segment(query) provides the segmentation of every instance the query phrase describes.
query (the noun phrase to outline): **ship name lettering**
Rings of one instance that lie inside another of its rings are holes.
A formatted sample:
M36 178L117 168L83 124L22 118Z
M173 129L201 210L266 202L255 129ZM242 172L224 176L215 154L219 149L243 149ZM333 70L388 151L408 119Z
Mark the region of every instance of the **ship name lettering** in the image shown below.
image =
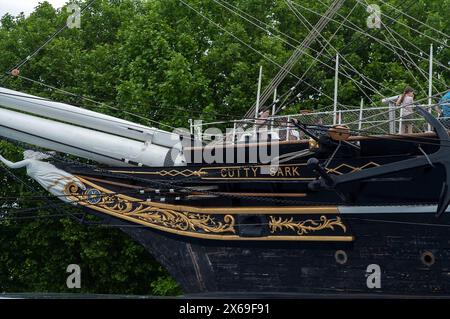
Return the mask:
M294 167L286 166L288 167L284 167L272 168L270 170L270 176L275 177L296 177L300 176L298 169L298 167Z
M222 168L220 172L221 177L224 178L252 178L257 177L258 173L258 168L253 167L247 168L249 167L245 167L241 168Z
M220 176L223 178L231 178L229 179L238 178L255 178L259 177L260 173L258 171L258 167L240 167L236 168L220 168ZM293 166L288 166L286 167L271 167L269 171L270 177L299 177L300 175L299 171L299 167Z

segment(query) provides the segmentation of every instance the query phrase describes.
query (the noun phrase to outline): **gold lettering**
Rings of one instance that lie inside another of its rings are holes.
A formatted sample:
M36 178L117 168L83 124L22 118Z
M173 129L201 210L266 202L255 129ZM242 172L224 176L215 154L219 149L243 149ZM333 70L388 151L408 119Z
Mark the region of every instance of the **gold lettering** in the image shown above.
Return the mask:
M249 177L248 171L249 173L249 168L247 167L242 168L244 169L245 173L245 177Z
M299 172L298 171L298 167L292 167L292 174L295 176L300 176Z
M271 177L274 177L276 173L277 172L276 167L272 166L271 165L269 173Z
M256 177L257 175L257 168L255 167L251 167L251 168L253 172L253 177Z
M286 176L292 176L291 173L290 167L285 167L285 172Z
M283 170L280 168L279 167L277 174L277 176L283 176L284 178Z

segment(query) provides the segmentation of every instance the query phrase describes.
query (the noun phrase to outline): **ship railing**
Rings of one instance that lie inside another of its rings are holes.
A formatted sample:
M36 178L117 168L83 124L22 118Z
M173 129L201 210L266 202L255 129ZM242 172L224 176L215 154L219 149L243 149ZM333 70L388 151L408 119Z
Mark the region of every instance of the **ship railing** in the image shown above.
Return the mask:
M423 117L414 111L407 112L404 107L390 106L377 107L355 107L347 106L335 111L302 111L297 114L270 116L266 118L244 119L229 121L222 121L206 122L190 120L190 132L198 139L204 142L240 143L253 142L264 140L281 141L301 140L307 137L290 123L293 118L300 123L308 125L312 128L317 127L325 128L337 125L345 125L350 129L353 135L377 135L411 133L422 133L432 130ZM421 106L438 118L439 113L435 104ZM450 119L440 118L446 127L450 127Z

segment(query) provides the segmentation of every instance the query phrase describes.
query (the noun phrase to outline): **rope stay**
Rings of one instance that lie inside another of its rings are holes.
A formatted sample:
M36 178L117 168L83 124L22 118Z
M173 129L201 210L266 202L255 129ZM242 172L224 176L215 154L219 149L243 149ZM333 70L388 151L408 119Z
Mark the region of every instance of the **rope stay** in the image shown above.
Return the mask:
M263 90L259 103L260 105L264 105L267 101L272 95L274 91L280 84L290 72L294 66L298 61L305 53L305 52L317 38L322 31L329 22L328 17L332 17L342 6L346 0L334 0L325 13L318 21L315 26L305 38L302 42L294 51L294 52L275 77L271 81L267 87ZM250 110L245 114L245 117L249 117L254 113L255 109L256 103L254 103ZM286 2L290 4L290 0L285 0Z

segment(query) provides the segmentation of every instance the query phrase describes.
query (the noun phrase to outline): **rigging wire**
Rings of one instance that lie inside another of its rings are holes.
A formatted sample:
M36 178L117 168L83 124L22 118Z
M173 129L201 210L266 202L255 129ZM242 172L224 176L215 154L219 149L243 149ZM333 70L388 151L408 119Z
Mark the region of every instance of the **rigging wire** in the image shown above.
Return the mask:
M377 89L366 80L368 86L362 83L360 83L345 71L344 68L341 72L338 68L338 73L342 74L348 78L353 82L372 104L375 104L371 97L359 86L361 85L375 93L381 96L383 96ZM319 33L319 35L325 42L325 44L321 44L324 50L326 50L329 56L333 56L327 48L329 46L341 57L344 62L348 64L351 69L363 79L364 79L364 76L354 68L352 64L342 55L338 53L340 52L332 45L331 46L330 40L328 40ZM299 19L307 29L315 27L295 8L291 5L292 1L288 0L284 0L289 6L289 7ZM339 26L336 30L335 35L348 19L351 14L357 5L355 5L344 19L340 22ZM301 17L305 20L306 24L299 18ZM305 76L309 69L304 73ZM336 69L332 67L331 69ZM342 67L342 64L339 66Z
M347 22L353 26L346 25L347 28L358 33L358 34L366 36L371 39L380 44L381 44L390 50L392 50L388 47L393 45L374 36L349 20ZM407 51L412 55L420 59L424 60L428 60L429 54L425 52L421 51L420 54L411 51ZM322 14L293 1L293 4L304 9L317 15L321 15ZM447 69L445 70L450 70L450 67L442 63L435 59L433 59L433 63L434 63L441 67ZM339 23L339 21L333 18L328 18L329 20L334 22ZM338 16L343 17L341 14L337 13ZM377 33L380 33L382 29L379 29ZM397 47L396 48L401 50L401 48ZM345 48L344 49L348 47L349 43ZM317 0L320 2L322 0ZM369 39L365 40L368 41ZM352 43L353 41L349 42ZM405 5L406 8L406 2Z
M242 15L244 14L257 21L262 24L264 24L269 27L272 28L279 33L284 35L288 37L300 45L300 42L286 34L263 22L255 17L238 8L234 6L230 3L225 2L221 3L220 0L212 0L228 10L233 13L237 15L246 21L264 31L269 33L289 46L296 49L297 47L278 35L274 34L267 29L264 28ZM303 81L307 86L319 93L323 92L311 85L306 81L303 78L298 80L297 85ZM315 61L318 60L317 58L305 51L304 54L311 58ZM332 66L327 65L320 61L319 61L329 68L332 68ZM271 105L267 106L267 110L273 106L273 102ZM312 48L308 48L315 52L320 52ZM234 10L230 8L230 7L236 8ZM238 9L242 14L237 11ZM317 54L320 56L320 53Z
M382 16L384 16L390 20L407 28L410 30L415 32L431 40L439 43L439 45L446 46L444 47L450 48L450 46L445 43L446 42L438 41L437 39L430 36L420 31L416 28L413 28L406 24L400 21L402 20L398 19L395 19L386 14L382 12L380 12ZM363 2L362 4L362 0L355 0L361 4L361 5L366 6Z
M303 39L299 46L295 48L293 53L284 65L284 68L279 70L275 77L271 80L268 86L262 92L258 103L263 106L270 97L276 88L280 85L287 75L292 74L292 72L286 72L286 69L290 71L303 55L307 54L308 49L329 22L324 17L332 16L340 9L344 2L343 0L333 0L332 4L329 6L324 14L315 25L315 29L309 31L308 35ZM247 117L254 114L256 107L256 101L245 115ZM297 79L300 79L296 76Z
M273 30L277 33L281 34L286 37L298 44L301 43L287 34L277 29L273 26L265 23L252 15L247 13L234 5L225 1L217 2L221 0L212 0L215 2L240 17L244 20L273 36L277 38L286 44L295 49L297 47L278 35L274 34L269 29ZM267 106L267 109L271 109L273 105L277 104L280 99L285 99L289 98L285 95L292 93L294 91L295 87L299 85L301 81L299 80L295 86L291 88L291 92L287 91L277 98L277 102L273 102ZM303 79L303 83L317 92L321 94L321 91ZM307 55L313 59L316 59L316 57L310 55L306 52ZM310 48L311 51L318 53L314 48ZM256 20L259 24L255 23ZM266 28L262 27L263 24ZM284 102L280 103L284 105ZM320 56L320 53L317 55ZM249 19L255 20L253 21Z
M413 47L421 53L419 54L424 54L424 51L415 44L407 39L408 38L404 37L399 33L392 28L390 28L383 22L382 22L384 26L390 30L394 35L397 35L397 37L402 38L405 42ZM440 77L436 77L437 80L445 86L446 84L445 80L443 78L441 79ZM425 72L422 72L422 73L427 80L428 78L428 74L427 76ZM402 50L409 55L410 55L409 51L408 51L404 49ZM430 57L429 53L425 53L428 58L428 62L430 58ZM434 64L435 57L433 57L433 61L432 61ZM411 57L410 59L413 61L414 61Z
M359 27L349 20L345 21L353 25L361 31L357 32L356 36L343 47L340 51L340 55L343 56L343 52L352 44L362 36L360 35L371 36L367 32L363 30ZM367 76L359 72L352 66L355 72L364 80L369 84L371 82L376 85L380 86L384 89L393 93L396 94L394 90L380 82L378 82ZM300 4L294 3L296 6L301 7L315 14L319 14L317 12L305 7L301 6ZM366 38L365 41L359 44L358 47L364 46L370 38ZM411 7L407 1L405 1L405 9L411 9ZM371 37L378 42L382 40L373 36ZM337 12L337 16L344 18L344 16ZM319 3L326 5L322 0L318 0ZM381 29L378 29L377 34L381 33ZM355 30L346 25L347 28L355 31ZM334 59L334 56L331 56L330 59ZM387 49L391 50L390 48ZM344 66L345 68L345 63Z
M243 196L232 194L225 193L221 192L215 192L202 190L198 190L194 187L179 186L177 182L171 181L159 181L136 177L121 173L117 173L110 170L101 168L74 160L70 160L41 150L33 145L29 145L31 149L41 152L63 162L77 165L77 166L91 169L101 173L107 174L111 174L116 177L122 177L152 185L156 185L179 190L182 190L199 193L203 193L207 195L219 196L233 198L245 198L253 200L265 201L274 202L284 203L288 202L293 204L298 202L290 200L284 200L272 198L266 198L247 196ZM28 148L28 144L8 139L13 143L20 145L27 145L26 147ZM13 173L8 171L9 173L14 175ZM319 205L319 202L315 203Z
M186 6L217 27L228 34L236 40L240 42L242 44L248 47L248 48L262 56L265 59L275 65L281 69L283 69L291 75L298 79L299 79L299 77L290 71L285 68L281 65L272 59L270 58L260 51L254 48L250 45L229 31L206 16L198 10L191 6L189 4L182 0L177 0L179 1ZM333 100L334 99L322 91L319 91L320 95L322 95L326 97L331 100ZM315 88L311 85L305 82L304 82L306 85L316 90L318 89L316 88Z
M268 30L269 29L273 30L278 33L288 38L296 43L301 43L287 34L284 33L273 26L264 22L249 14L235 6L234 7L231 3L223 2L236 10L228 9L238 15L245 20L259 28L263 30L272 34L272 32ZM362 74L359 75L364 78L366 82L371 81L375 84L380 85L386 89L396 93L396 92L389 87L383 85L383 84L376 81ZM341 51L342 53L346 49L364 33L365 36L366 32L359 32L356 37L355 37L348 43L346 45ZM243 16L237 12L237 11L258 22L260 25L259 25ZM279 39L286 43L292 47L296 47L282 38ZM313 48L309 48L313 51L320 56L321 54ZM346 18L337 12L336 14L344 19ZM349 68L345 64L341 66L344 68ZM330 61L334 59L334 56L330 56ZM319 2L325 5L329 5L324 3L319 0ZM405 7L409 4L405 1ZM261 25L264 25L267 29L264 29ZM314 11L313 11L314 13L322 15ZM334 20L332 20L338 22L340 21ZM347 21L350 23L352 21ZM407 7L410 8L410 6Z
M165 126L170 128L175 129L174 127L169 125L132 112L127 111L115 106L112 106L103 102L100 102L82 95L70 92L66 90L61 89L39 81L34 80L30 78L19 75L15 77L17 77L36 84L46 87L59 92L66 95L71 96L93 103L99 107L103 107L117 111L145 121L150 123L154 123L160 126ZM195 113L200 116L203 112L201 111L197 111L190 109L190 113ZM174 108L181 111L186 111L186 108L182 108L177 106L171 106ZM230 114L215 113L218 115L226 117L230 117ZM160 109L164 110L165 108L161 106L155 107L157 106L152 106L152 109Z
M444 94L448 92L448 90L444 90L446 91L439 92L435 94L425 98L419 99L411 103L406 104L401 106L398 106L397 109L399 109L404 108L409 106L413 106L419 102L428 100L428 98L435 98ZM364 119L367 119L372 118L381 115L385 115L392 111L393 110L389 110L369 116ZM347 123L345 124L353 124L358 122L360 120L355 120L355 121Z
M404 66L406 70L410 75L423 93L427 94L427 92L411 70L408 66L408 62L406 58L401 55L393 45L392 47L392 51L397 55L400 61ZM402 51L406 54L409 59L409 63L410 62L415 65L417 69L421 70L414 62L408 54L402 47L400 43L398 41L392 34L389 29L385 26L386 30L389 34L394 40L402 49ZM392 43L389 39L387 35L385 35L385 37L386 41L390 43L392 46Z
M385 1L381 0L378 1L382 2L385 5L404 15L410 19L411 19L420 24L427 27L445 37L450 40L450 36L447 34L419 20L412 16L407 14L407 13L400 10L399 10Z
M233 194L232 197L236 197L243 198L251 199L262 200L261 198L253 198L249 196L241 196L237 195L233 196ZM127 178L138 180L142 180L139 178L137 178L126 175ZM314 202L301 200L303 203L312 204L314 204ZM144 181L148 183L156 182L154 181L150 181L145 179L141 179ZM285 203L289 201L285 200L275 200L278 202L282 202ZM213 192L213 194L218 195L224 195L219 192L217 193ZM81 164L82 164L83 167L85 165L82 163L78 163ZM61 203L61 205L65 205L65 203ZM298 204L298 202L294 202L297 204ZM122 175L120 174L115 174L118 175ZM227 194L227 195L231 195L232 194ZM166 184L168 183L164 183L162 184ZM290 201L288 202L292 202L294 201ZM321 204L319 203L317 202L317 204ZM160 182L157 183L161 184ZM420 143L423 144L425 143Z
M412 59L408 51L401 45L396 36L393 35L393 31L394 32L404 40L405 40L409 43L407 39L391 28L382 21L381 22L381 23L389 34L406 55L411 63L414 64L412 65L418 69L418 70L427 81L428 79L428 74L427 74L423 71L421 67L418 66L416 62ZM419 81L418 84L419 86L427 95L426 90L424 90L421 85ZM434 91L438 91L434 85L433 86ZM367 6L370 5L364 0ZM361 3L361 0L357 2ZM445 81L443 84L446 85ZM439 78L437 80L441 81ZM394 48L394 52L396 52L395 50ZM420 52L422 52L421 49ZM387 41L387 36L386 39Z
M63 31L67 28L68 28L68 24L67 22L59 28L41 45L25 58L22 60L8 71L0 77L0 81L1 80L7 75L11 74L11 71L15 69L19 69L28 62L36 55L46 46L56 37ZM95 0L91 0L88 4L81 9L80 10L80 15L93 4Z
M145 121L148 122L157 124L161 126L165 126L175 130L175 127L169 125L155 120L153 120L135 113L120 109L120 108L111 106L101 102L98 102L90 98L85 97L81 95L72 93L46 84L23 76L17 76L26 80L58 91L67 95L73 96L107 108L112 109ZM23 66L28 62L36 55L57 36L69 26L66 22L65 24L58 29L55 33L40 46L24 59L21 61L0 77L0 81L1 80L12 73L10 72L15 69L19 69ZM80 14L82 13L92 5L95 0L91 0L87 5L80 10ZM230 114L219 114L219 115L228 117ZM186 108L177 108L180 110L186 111ZM199 114L203 114L199 110ZM190 109L191 113L194 110Z
M242 15L244 14L257 21L261 24L264 24L269 27L273 28L251 15L246 13L242 10L226 2L220 3L218 0L212 0L248 22L263 30L263 31L270 32L269 30L264 28ZM334 67L327 64L321 61L317 58L305 52L305 54L314 60L319 62L324 65L330 69L334 69ZM340 22L340 26L335 30L335 32L329 40L323 39L329 43L329 42L334 36L346 20L356 6L352 10L344 20ZM359 87L360 85L355 79L346 72L338 71L347 78L354 82ZM293 48L298 48L278 35L274 35L274 36ZM372 91L377 90L366 80L371 87L369 87L361 83L364 87ZM292 39L296 42L299 43L298 41L292 38L288 35L276 29L274 30ZM360 73L351 65L353 71L354 71L358 74L364 79L366 77ZM312 48L309 48L313 51L316 52L319 57L324 49L323 47L320 52ZM303 79L304 82L304 75L297 82L296 86L300 84ZM361 90L368 98L370 100L373 102L371 98L367 96L364 90ZM237 10L234 10L226 6L234 7ZM266 108L270 108L274 105L273 104ZM343 68L347 68L344 64ZM311 62L310 68L313 64ZM223 5L226 3L227 6ZM322 38L324 37L319 34ZM382 94L378 92L378 94ZM242 14L238 13L241 12ZM239 10L239 12L236 11Z
M311 45L317 38L325 27L327 26L328 22L325 18L329 16L332 16L340 9L344 2L343 0L334 0L331 5L327 8L326 12L321 16L319 20L315 25L313 30L309 30L308 34L302 41L299 46L295 48L294 52L288 60L284 65L286 69L291 70L303 55L307 53L307 49L312 46ZM289 74L283 70L280 70L277 74L271 81L269 85L265 88L261 95L259 103L263 106L272 94L275 89L279 86L286 77ZM251 109L247 112L246 117L253 113L257 103L254 103Z
M427 101L428 97L420 99L419 99L414 102L410 103L406 105L396 107L397 110L400 109L407 107L413 106L418 103L422 101ZM385 114L387 114L393 110L387 110L379 113L374 114L364 118L365 120ZM275 123L281 121L277 118L271 119L266 119L258 118L258 121L272 122ZM248 124L254 124L255 118L251 117L247 118L244 118L242 121L246 122ZM361 130L357 130L355 129L352 131L357 132L364 132L375 136L378 137L379 135L378 133ZM447 92L448 91L443 91L430 96L434 98L443 94ZM344 123L347 125L354 124L358 122L359 122L359 120L355 120L355 121ZM380 125L387 123L389 123L390 122L386 120L379 124ZM287 123L282 123L282 125L287 127L290 126L285 124ZM220 123L229 123L226 121L224 121ZM391 135L399 137L397 136L399 135L392 134ZM295 126L291 126L289 127L295 128ZM437 104L433 105L431 106L436 106ZM395 119L391 121L395 121L397 119ZM235 121L231 121L231 123L233 122ZM310 125L312 124L308 124L306 125Z

